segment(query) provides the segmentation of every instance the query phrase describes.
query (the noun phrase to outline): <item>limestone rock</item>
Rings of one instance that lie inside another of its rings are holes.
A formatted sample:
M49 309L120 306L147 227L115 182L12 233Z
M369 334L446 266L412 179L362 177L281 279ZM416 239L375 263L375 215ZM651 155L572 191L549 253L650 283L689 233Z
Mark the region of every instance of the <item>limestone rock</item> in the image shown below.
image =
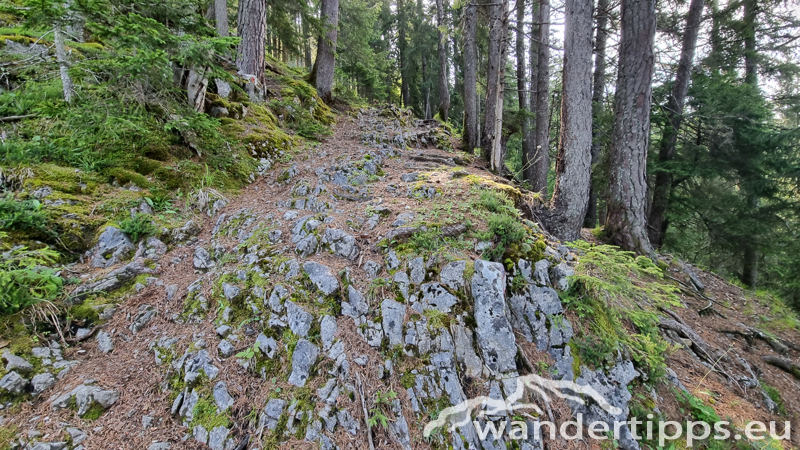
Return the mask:
M90 251L91 255L91 266L95 268L106 268L123 261L131 256L135 249L134 245L126 235L116 227L109 226L99 235L97 244Z

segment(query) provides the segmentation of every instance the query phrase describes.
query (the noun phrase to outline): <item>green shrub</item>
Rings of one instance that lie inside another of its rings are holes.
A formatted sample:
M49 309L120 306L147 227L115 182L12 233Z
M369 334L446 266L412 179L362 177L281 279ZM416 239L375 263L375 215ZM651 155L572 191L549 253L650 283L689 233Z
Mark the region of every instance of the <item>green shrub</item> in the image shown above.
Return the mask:
M38 237L50 237L54 236L54 232L50 229L47 217L41 211L41 205L39 201L35 199L20 201L15 200L10 194L8 196L0 198L0 230L7 231L19 231L31 233Z
M64 282L62 278L56 275L56 270L44 266L56 264L59 254L47 248L36 250L31 250L25 247L15 247L10 249L3 248L4 253L0 259L0 314L13 314L38 303L45 301L55 301L61 293ZM0 240L6 239L8 234L0 232Z
M157 226L152 221L152 217L145 214L136 214L133 218L125 219L119 223L120 230L124 233L130 236L133 242L137 242L142 238L154 235L158 230Z

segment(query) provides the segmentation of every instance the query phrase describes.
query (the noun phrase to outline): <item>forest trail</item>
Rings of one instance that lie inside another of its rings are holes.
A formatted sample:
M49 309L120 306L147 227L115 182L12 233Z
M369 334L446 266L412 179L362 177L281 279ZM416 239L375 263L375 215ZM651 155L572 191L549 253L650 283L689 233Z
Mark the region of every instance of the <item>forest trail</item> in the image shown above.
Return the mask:
M533 199L529 193L486 171L484 161L452 150L446 132L431 122L419 121L391 106L339 116L331 138L288 156L210 216L194 218L198 230L187 227L165 254L152 242L140 246L139 258L98 271L89 262L75 268L86 275L83 286L101 286L122 267L137 273L126 279L132 291L115 305L96 305L108 321L80 333L92 333L68 349L40 341L36 366L68 367L49 388L5 420L15 428L23 449L183 449L310 448L440 448L444 445L506 448L502 439L480 441L471 429L457 437L443 431L425 440L422 427L443 408L478 395L509 395L508 379L533 371L554 378L574 377L604 388L609 400L633 414L648 405L668 417L680 416L683 407L675 393L684 387L741 428L750 420L793 420L800 407L799 381L761 360L763 355L798 360L800 336L792 327L769 333L759 332L782 314L714 275L671 261L669 270L681 304L662 309L661 331L675 347L666 354L667 376L653 387L641 382L630 393L624 381L642 377L623 353L608 363L609 375L583 367L570 354L583 345L572 338L588 325L574 308L562 306L558 293L566 288L583 251L549 240L535 250L520 247L522 255L539 253L539 263L521 258L511 268L479 259L497 243L480 239L493 215L479 211L479 204L501 212L510 206L481 201L483 191L499 193L518 205ZM579 412L598 415L596 410L557 399L548 408L559 424ZM770 412L763 382L780 392L783 411ZM559 440L545 443L546 448L586 448L586 443ZM521 448L542 448L542 443L529 439ZM367 415L377 419L368 438ZM484 311L488 303L504 312Z

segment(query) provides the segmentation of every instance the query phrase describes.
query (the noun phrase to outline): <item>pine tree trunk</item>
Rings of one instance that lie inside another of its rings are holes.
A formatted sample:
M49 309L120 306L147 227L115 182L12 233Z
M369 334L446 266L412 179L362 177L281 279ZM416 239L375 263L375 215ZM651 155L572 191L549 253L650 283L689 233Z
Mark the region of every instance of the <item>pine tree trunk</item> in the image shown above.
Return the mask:
M401 95L404 108L410 108L411 104L409 81L409 77L407 65L406 51L407 47L406 36L406 20L404 0L397 0L398 30L398 45L401 80Z
M497 173L501 172L503 165L503 159L501 141L503 113L503 93L504 71L506 59L506 51L505 38L507 34L507 24L508 0L503 0L490 6L488 53L487 90L481 147L483 155L489 160L491 170Z
M430 99L430 86L428 82L428 73L427 56L423 53L421 58L422 60L422 69L423 83L425 87L425 98L424 115L424 119L428 120L432 118L431 112Z
M437 9L438 41L438 57L439 61L438 82L439 105L438 112L442 121L446 123L449 117L450 99L448 75L448 63L447 59L448 49L448 41L446 35L442 30L446 27L445 18L445 10L448 5L444 0L436 0Z
M537 71L535 132L533 145L535 154L532 187L534 191L541 193L543 197L547 197L548 185L547 178L549 170L549 141L550 137L549 122L550 118L549 113L550 104L549 100L549 70L550 54L549 41L550 19L550 0L540 0L539 11L539 41L537 63L538 67ZM589 31L591 40L591 28Z
M238 22L240 41L237 53L237 66L241 74L253 76L258 83L264 83L266 24L266 5L264 0L240 0L239 7Z
M525 35L524 30L525 6L526 0L517 0L516 3L516 55L517 63L516 74L517 80L518 102L521 118L520 131L522 138L522 147L521 151L522 159L523 177L530 164L529 157L532 156L532 147L531 138L529 130L530 126L530 120L528 107L526 77L525 52Z
M756 0L744 0L744 14L743 18L744 28L742 32L744 38L745 58L745 83L749 84L755 87L758 87L757 66L756 35L756 18L758 6ZM745 246L743 254L743 264L742 281L752 288L756 287L758 280L758 262L759 256L758 247L756 239L751 239ZM748 193L748 203L751 209L756 213L759 205L759 199L757 194L753 193Z
M214 0L214 12L216 28L219 36L224 37L228 37L229 33L228 13L227 6L227 0Z
M528 108L529 114L533 115L537 108L538 95L537 91L538 77L538 59L539 47L538 40L539 26L537 23L539 19L539 2L536 0L532 0L533 4L531 32L529 57L530 59L530 85L529 104ZM535 118L531 116L528 122L527 145L527 149L523 155L523 176L533 187L535 176L536 147L535 144ZM526 148L523 142L523 148Z
M302 22L302 26L304 38L304 60L306 68L310 71L312 70L313 63L310 43L311 39L307 17L301 17Z
M541 216L548 231L563 240L573 240L579 238L581 226L585 217L591 172L592 106L592 0L566 0L565 7L564 62L562 82L563 90L561 105L561 128L556 172L557 177L550 209L544 210Z
M69 67L69 63L64 40L64 34L61 27L61 23L54 26L54 42L56 50L56 58L59 66L59 70L63 88L64 98L67 103L71 103L75 95L74 85L68 71Z
M464 131L463 137L464 143L464 148L468 153L472 153L474 149L478 147L478 116L477 93L477 51L476 47L477 7L472 0L465 5L464 18Z
M331 104L333 101L332 89L334 77L335 65L335 55L337 42L338 28L338 18L339 0L322 0L321 7L321 15L325 33L320 37L318 46L317 59L315 63L315 86L320 97L326 104Z
M671 95L668 99L666 112L667 118L667 124L664 128L660 144L658 161L662 168L656 174L653 190L653 196L648 219L648 233L651 244L654 248L660 248L667 228L665 216L668 207L669 197L672 185L672 175L662 167L675 158L678 135L683 117L685 99L688 92L692 68L704 5L704 0L692 0L689 11L683 37L681 54Z
M621 34L618 76L615 94L615 120L610 159L610 171L608 213L605 228L613 243L626 250L654 257L647 233L645 212L647 195L646 166L650 127L650 107L654 66L655 0L622 0Z
M595 171L601 150L599 121L603 111L606 63L606 45L608 34L607 26L608 22L609 0L598 0L596 15L597 26L595 44L595 66L593 78L592 111L593 120L592 133L591 160L593 172ZM590 180L589 202L583 226L587 228L594 228L597 223L597 213L598 189L593 180Z

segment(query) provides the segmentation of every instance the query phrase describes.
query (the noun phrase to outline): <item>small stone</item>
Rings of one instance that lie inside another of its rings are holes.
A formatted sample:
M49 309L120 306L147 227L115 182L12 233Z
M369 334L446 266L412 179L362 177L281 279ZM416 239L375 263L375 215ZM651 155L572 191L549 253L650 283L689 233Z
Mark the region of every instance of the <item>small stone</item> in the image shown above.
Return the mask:
M228 392L226 383L220 380L215 386L213 392L214 399L217 406L218 413L222 413L234 405L234 400L232 396Z
M309 261L303 264L303 268L310 279L323 295L328 296L338 291L340 287L337 279L332 274L330 268L317 262Z
M201 270L205 270L213 268L214 264L208 251L199 246L195 248L193 259L193 264L195 268Z
M75 338L79 341L83 341L92 331L91 329L85 328L80 328L76 331L75 335Z
M315 363L319 352L318 348L306 339L300 339L296 345L292 358L292 371L288 381L291 384L300 387L304 386L308 378L311 368Z
M23 372L27 372L33 369L33 366L25 359L14 354L6 348L2 355L2 359L6 361L6 371L11 371L15 370Z
M566 262L562 262L555 266L550 269L550 279L552 283L554 288L562 291L566 291L569 288L568 277L573 276L575 273L573 269Z
M395 251L391 250L389 252L386 257L386 261L387 269L390 270L394 270L399 267L400 263L400 261Z
M409 266L411 270L410 273L410 280L412 284L419 285L424 282L425 278L425 269L424 260L422 257L418 257L409 262Z
M466 261L453 261L444 266L440 274L440 279L443 284L451 289L458 290L462 289L465 285L465 281L463 276L466 266Z
M384 332L388 338L390 346L401 345L403 342L403 327L406 310L406 306L388 298L382 302L381 307L383 322L383 328Z
M32 377L31 383L33 387L33 391L34 395L38 395L51 387L55 384L56 380L54 376L51 373L45 372Z
M275 355L278 348L277 343L273 338L268 337L263 334L259 334L256 339L256 343L258 344L258 350L266 356L267 358L272 359Z
M237 286L226 283L222 283L223 294L227 300L232 300L239 296L242 290Z
M313 315L288 299L285 303L289 328L297 335L301 337L307 337L313 321Z
M282 415L287 402L282 399L274 398L269 400L259 420L259 427L264 426L271 431L275 430Z
M168 450L172 447L169 443L164 442L155 442L148 447L148 450Z
M153 417L149 415L143 415L141 419L141 422L143 429L149 429L152 427Z
M235 353L235 347L227 340L221 340L218 346L218 352L223 358L227 358L231 356Z
M229 325L222 325L215 329L216 334L220 337L224 339L225 338L229 335L232 329Z
M333 316L327 315L322 318L320 326L320 333L323 346L323 351L327 351L330 347L332 345L334 337L338 329L337 322Z
M178 290L178 285L173 284L171 285L167 285L165 289L166 295L166 299L167 301L171 301L174 297Z
M364 270L371 279L376 278L380 274L382 267L380 264L372 261L366 261L363 266Z

